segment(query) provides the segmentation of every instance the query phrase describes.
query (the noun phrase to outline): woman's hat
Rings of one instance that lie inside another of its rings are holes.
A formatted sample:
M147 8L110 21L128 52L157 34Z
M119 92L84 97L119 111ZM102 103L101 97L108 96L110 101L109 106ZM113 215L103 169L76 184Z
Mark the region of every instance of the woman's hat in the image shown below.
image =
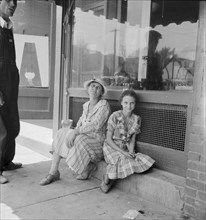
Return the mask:
M89 80L84 82L84 88L87 89L88 89L89 85L94 82L100 84L102 86L102 90L103 94L101 95L106 95L107 91L106 86L105 88L104 82L100 79L94 79L96 78Z

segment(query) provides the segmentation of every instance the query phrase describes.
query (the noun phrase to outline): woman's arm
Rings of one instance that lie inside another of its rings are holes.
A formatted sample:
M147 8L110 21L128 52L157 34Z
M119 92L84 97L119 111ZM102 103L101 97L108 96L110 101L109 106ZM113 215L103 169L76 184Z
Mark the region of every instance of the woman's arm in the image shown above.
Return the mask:
M82 114L79 119L76 125L76 128L80 127L82 123L82 121L85 116L86 112L86 107L88 106L85 106L89 104L87 103L86 102L83 106L83 109Z
M77 131L77 129L73 129L66 138L65 143L67 147L71 148L73 146L74 142L75 139L77 134L78 134Z
M81 126L82 119L85 117L86 107L88 106L85 106L82 116L80 118L76 127L70 134L67 138L66 142L67 146L71 147L72 146L77 135L89 133L97 131L102 127L107 120L110 113L110 107L108 103L104 104L106 105L100 106L100 107L93 117L95 117L93 121L86 124L87 125Z
M84 134L89 133L96 132L102 128L108 119L110 112L110 108L108 103L105 105L100 106L98 110L95 113L90 119L91 121L86 123L85 125L78 127L77 128L77 134Z

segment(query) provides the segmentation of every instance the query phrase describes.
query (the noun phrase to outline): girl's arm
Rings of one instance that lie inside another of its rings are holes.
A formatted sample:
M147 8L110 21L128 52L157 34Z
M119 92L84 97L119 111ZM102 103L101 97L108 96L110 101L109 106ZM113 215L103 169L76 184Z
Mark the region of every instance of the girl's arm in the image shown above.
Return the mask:
M140 133L141 119L141 117L139 116L135 116L135 120L134 120L135 122L134 123L135 125L133 129L134 133L132 135L128 148L129 152L133 155L135 154L134 149L135 151L134 147L135 148L136 135Z
M129 144L128 149L130 154L134 155L135 152L134 151L135 146L136 134L133 134Z
M108 130L107 132L106 141L109 146L115 150L126 156L126 157L133 158L130 154L130 153L124 151L118 147L115 143L112 138L113 136L113 132L115 131L112 131Z

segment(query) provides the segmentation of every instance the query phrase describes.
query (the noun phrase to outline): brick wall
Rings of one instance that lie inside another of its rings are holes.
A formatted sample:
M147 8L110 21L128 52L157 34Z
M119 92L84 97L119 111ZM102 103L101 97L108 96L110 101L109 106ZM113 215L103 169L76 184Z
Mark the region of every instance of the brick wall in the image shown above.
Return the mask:
M185 201L184 212L188 215L196 218L197 219L206 220L206 166L205 143L205 125L204 121L205 121L204 113L201 114L195 114L192 119L192 123L190 131L190 138L189 145L188 160L186 178L185 197Z
M198 41L200 46L199 49L199 53L197 53L197 66L196 73L198 74L194 87L194 98L193 105L192 118L190 127L189 140L189 147L186 178L185 194L184 215L195 219L200 220L206 219L206 149L205 136L206 110L205 106L206 100L205 89L206 61L205 63L206 53L206 47L205 42L206 36L205 32L206 16L206 3L201 1L200 14L200 28L200 32Z

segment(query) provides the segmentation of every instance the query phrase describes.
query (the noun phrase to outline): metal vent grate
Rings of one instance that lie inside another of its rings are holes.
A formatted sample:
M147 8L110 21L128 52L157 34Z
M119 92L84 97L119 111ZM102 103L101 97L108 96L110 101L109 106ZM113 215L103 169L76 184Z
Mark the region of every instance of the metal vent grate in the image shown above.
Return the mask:
M156 145L161 146L166 148L170 148L175 150L184 151L185 139L186 130L187 114L187 106L183 105L158 104L155 103L138 103L137 113L142 117L141 133L138 137L138 141Z

